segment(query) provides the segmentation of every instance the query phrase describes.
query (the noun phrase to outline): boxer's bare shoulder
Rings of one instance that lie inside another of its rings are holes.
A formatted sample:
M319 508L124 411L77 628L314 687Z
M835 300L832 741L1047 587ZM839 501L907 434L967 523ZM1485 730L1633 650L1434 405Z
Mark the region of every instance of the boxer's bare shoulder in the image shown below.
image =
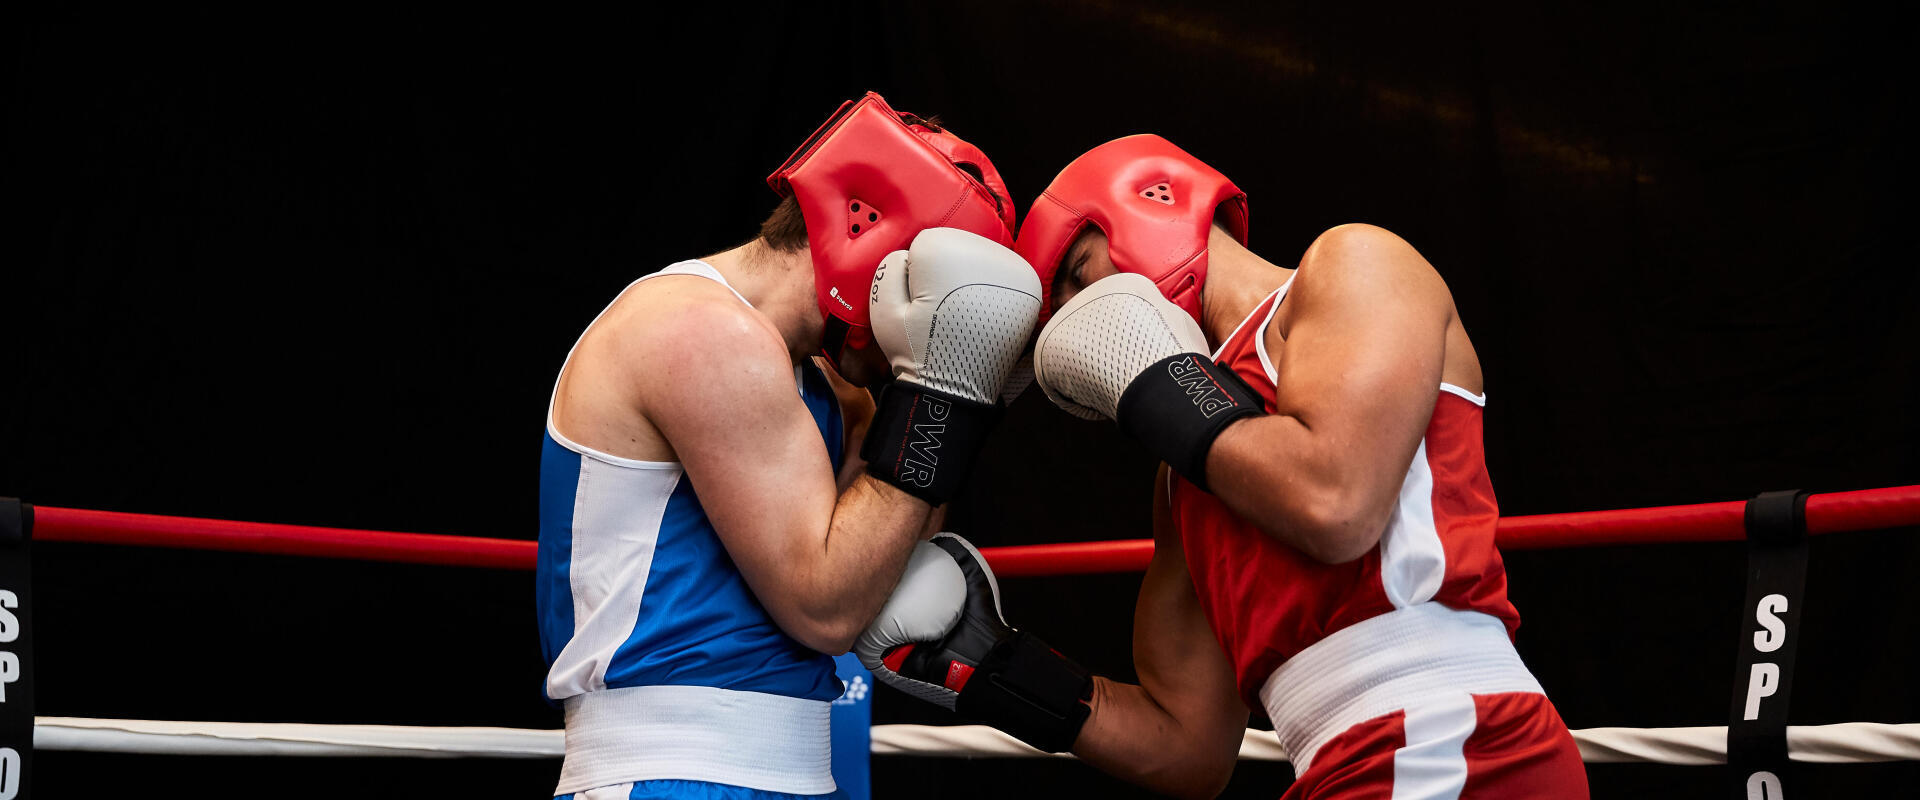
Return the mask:
M1320 234L1303 255L1284 303L1265 332L1266 344L1276 363L1281 360L1294 326L1303 319L1340 319L1345 330L1356 332L1373 328L1403 328L1401 334L1445 344L1440 380L1478 393L1483 382L1477 356L1460 320L1450 289L1438 270L1411 244L1388 229L1363 223L1339 225Z
M1302 256L1281 312L1276 314L1275 325L1284 333L1288 325L1303 314L1318 312L1337 312L1341 307L1378 308L1383 302L1399 308L1444 309L1450 316L1453 303L1447 286L1430 263L1411 244L1387 229L1358 223L1333 227L1318 236Z
M765 315L740 300L727 286L706 278L688 275L670 275L643 282L621 295L600 323L606 326L606 347L645 383L660 377L654 370L695 359L743 359L754 362L769 362L777 369L790 373L791 365L782 336Z
M555 425L576 442L612 455L648 461L680 461L661 429L672 418L717 410L716 398L735 398L758 389L783 397L792 392L792 368L780 335L767 319L714 280L695 276L665 276L636 284L621 295L583 335L561 377L554 408Z

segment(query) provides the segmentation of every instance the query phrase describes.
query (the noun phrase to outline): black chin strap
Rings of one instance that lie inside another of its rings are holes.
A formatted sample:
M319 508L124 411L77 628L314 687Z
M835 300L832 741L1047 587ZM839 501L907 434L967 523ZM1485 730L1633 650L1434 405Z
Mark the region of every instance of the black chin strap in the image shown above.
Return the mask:
M840 369L840 357L853 326L838 317L829 315L826 319L822 343L821 354L836 371Z

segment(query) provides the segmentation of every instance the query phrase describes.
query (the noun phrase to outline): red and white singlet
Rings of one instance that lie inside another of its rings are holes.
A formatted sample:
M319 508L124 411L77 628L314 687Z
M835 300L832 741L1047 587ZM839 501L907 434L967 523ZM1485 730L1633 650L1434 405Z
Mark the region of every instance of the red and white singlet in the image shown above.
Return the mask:
M1499 511L1485 465L1482 437L1483 396L1442 383L1429 424L1411 462L1390 520L1377 545L1361 558L1344 564L1323 564L1261 532L1214 496L1175 476L1170 490L1172 515L1203 611L1232 665L1243 699L1266 709L1299 777L1287 796L1457 797L1481 791L1500 796L1584 797L1585 772L1570 734L1511 645L1520 617L1507 598L1504 567L1493 540ZM1214 356L1248 382L1274 411L1276 373L1262 336L1292 281L1255 308Z

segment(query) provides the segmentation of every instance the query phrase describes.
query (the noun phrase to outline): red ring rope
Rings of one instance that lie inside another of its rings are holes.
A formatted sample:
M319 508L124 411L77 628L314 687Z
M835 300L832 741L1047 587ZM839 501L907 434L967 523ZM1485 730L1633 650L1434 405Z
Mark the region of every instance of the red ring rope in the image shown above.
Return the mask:
M195 549L461 566L527 569L534 568L536 542L521 540L360 530L34 506L33 536L34 540Z
M215 550L493 568L532 569L537 545L532 541L273 524L35 506L34 537L39 540ZM1505 550L1687 542L1739 541L1744 538L1744 501L1675 506L1509 517L1499 520L1497 544ZM981 548L996 573L1009 577L1141 571L1154 550L1151 539ZM1811 495L1806 502L1807 527L1810 535L1920 525L1920 485Z

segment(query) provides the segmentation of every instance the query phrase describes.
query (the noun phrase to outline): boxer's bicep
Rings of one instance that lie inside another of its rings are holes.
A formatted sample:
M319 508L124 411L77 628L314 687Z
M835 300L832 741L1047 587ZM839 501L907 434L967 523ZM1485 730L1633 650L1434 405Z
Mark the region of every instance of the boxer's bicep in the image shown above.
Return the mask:
M1313 433L1343 446L1328 449L1349 472L1398 483L1431 413L1441 377L1451 302L1444 284L1418 253L1384 231L1378 233L1389 240L1338 258L1319 258L1297 275L1291 324L1283 339L1277 324L1262 331L1271 352L1284 352L1276 361L1276 412L1296 418Z
M645 412L672 445L722 543L761 602L788 633L804 638L804 620L793 619L790 610L805 608L804 583L799 580L822 553L837 497L835 478L824 442L796 387L793 368L777 338L750 319L724 313L695 327L703 337L699 349L664 346L650 356Z
M1369 229L1342 237L1338 252L1310 252L1284 302L1290 304L1285 332L1277 321L1262 332L1275 369L1275 414L1232 425L1215 444L1221 468L1212 488L1235 509L1270 533L1322 561L1349 561L1370 549L1383 527L1429 419L1439 390L1452 305L1444 283L1419 254L1387 231ZM1214 475L1215 456L1210 454L1209 475Z

